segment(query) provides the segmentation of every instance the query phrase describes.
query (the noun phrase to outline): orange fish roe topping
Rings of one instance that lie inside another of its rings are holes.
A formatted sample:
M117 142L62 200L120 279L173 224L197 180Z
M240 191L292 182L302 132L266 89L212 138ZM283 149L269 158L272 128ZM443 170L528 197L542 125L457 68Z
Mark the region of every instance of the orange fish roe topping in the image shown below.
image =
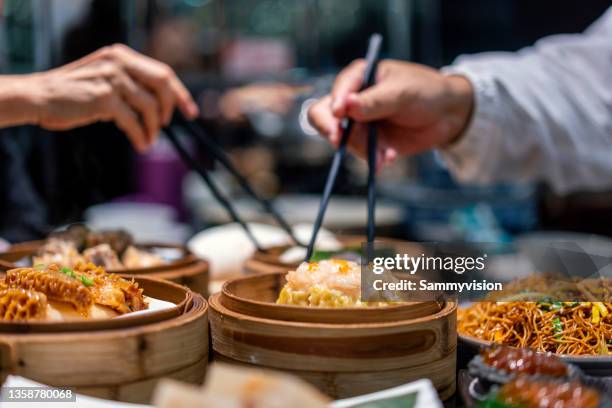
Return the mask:
M332 262L339 266L339 272L343 273L345 274L349 272L350 268L348 261L344 260L337 259L333 259Z

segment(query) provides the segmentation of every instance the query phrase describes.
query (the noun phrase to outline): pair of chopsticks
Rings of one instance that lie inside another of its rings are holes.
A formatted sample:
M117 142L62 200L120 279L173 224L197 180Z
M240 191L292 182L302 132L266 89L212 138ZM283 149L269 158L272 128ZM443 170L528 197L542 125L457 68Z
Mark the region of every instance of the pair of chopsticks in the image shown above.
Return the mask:
M344 159L351 132L354 122L349 118L344 118L341 123L342 133L341 140L338 148L334 154L331 166L328 175L321 200L318 213L315 222L311 238L307 248L307 254L305 260L307 263L313 255L315 242L323 220L340 167ZM376 124L369 124L368 143L368 218L367 235L368 243L373 242L375 237L375 184L377 139ZM366 57L366 67L363 80L360 88L360 92L369 87L375 82L375 78L382 40L382 36L376 33L370 37Z
M198 122L187 120L180 112L176 112L170 125L164 128L165 134L187 167L198 173L210 190L214 197L230 216L232 220L240 225L250 240L259 251L266 251L259 243L246 222L239 215L230 201L224 196L203 165L190 154L174 131L173 126L181 127L192 137L203 144L212 157L224 166L236 179L241 187L261 205L266 213L270 214L282 228L297 245L303 246L294 235L290 225L275 208L271 201L260 196L252 187L248 180L238 171L222 148L210 138Z

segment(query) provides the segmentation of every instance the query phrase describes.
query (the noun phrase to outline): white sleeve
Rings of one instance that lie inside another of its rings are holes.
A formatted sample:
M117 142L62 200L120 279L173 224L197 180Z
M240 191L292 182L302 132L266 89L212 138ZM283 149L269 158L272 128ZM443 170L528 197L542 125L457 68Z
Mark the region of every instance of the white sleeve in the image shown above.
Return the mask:
M475 90L475 106L470 124L458 142L440 151L453 175L463 182L488 183L498 181L523 181L544 180L558 193L566 193L577 190L598 190L612 187L612 6L606 14L582 34L552 36L539 41L533 46L514 53L487 53L458 58L454 65L442 69L447 74L462 75L470 80Z

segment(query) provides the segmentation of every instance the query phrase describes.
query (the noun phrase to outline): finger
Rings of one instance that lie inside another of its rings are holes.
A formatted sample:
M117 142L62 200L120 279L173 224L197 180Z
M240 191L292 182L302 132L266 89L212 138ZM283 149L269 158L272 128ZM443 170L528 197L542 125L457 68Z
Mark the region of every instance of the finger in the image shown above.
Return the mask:
M122 70L110 80L116 88L118 88L121 95L124 99L139 115L146 127L147 145L152 145L156 138L159 132L161 122L161 118L159 114L159 106L156 99L151 93L134 81L126 74Z
M387 147L383 148L383 157L382 162L386 164L388 164L392 163L397 159L398 155L398 153L396 149L392 147Z
M170 76L170 80L169 84L173 91L178 107L185 116L191 119L195 119L198 115L199 111L198 107L191 95L184 85L172 71Z
M329 140L333 144L337 145L338 141L338 136L339 120L332 114L330 105L331 101L331 97L328 95L309 107L308 115L308 119L310 123L319 133L321 135Z
M138 118L137 113L132 110L130 106L117 95L114 95L111 99L109 110L112 119L119 129L123 131L136 149L140 152L144 152L147 148L146 136L146 132Z
M199 110L192 97L171 68L167 65L148 57L138 53L125 46L120 45L116 45L116 51L112 56L121 62L125 67L129 74L149 88L154 91L158 98L161 108L161 116L165 126L170 122L175 103L187 117L192 118L198 115Z
M380 146L377 150L376 172L380 172L384 166L388 165L392 163L396 160L397 156L397 152L393 148L384 146Z
M398 98L396 95L396 91L388 81L375 85L359 93L350 93L346 98L346 107L347 115L355 120L365 122L385 119L394 114L397 110Z
M161 70L156 70L156 68L148 67L146 65L139 62L130 62L127 67L129 74L135 78L141 83L154 92L156 96L160 110L159 114L164 125L169 124L174 109L175 97L171 89L168 85L168 75Z
M368 125L362 124L355 124L349 140L349 148L352 153L365 160L368 158ZM385 166L395 161L397 154L394 148L389 146L383 137L379 137L376 155L376 171L378 172Z
M364 60L355 60L347 67L340 72L336 79L331 93L332 97L331 109L334 115L338 118L346 117L346 97L351 93L357 92L360 88L362 82L366 64Z
M432 137L430 133L419 130L412 130L396 126L391 123L383 122L378 125L379 129L379 136L380 144L391 150L387 154L386 161L392 161L400 155L405 156L412 155L431 150L432 147L431 142Z
M350 137L348 145L350 151L357 156L363 159L367 159L368 153L368 143L369 125L360 123L356 123L353 128ZM391 163L397 159L397 152L395 148L391 147L387 141L384 132L383 134L379 128L378 133L378 142L376 162L376 171L380 171L383 166Z
M367 141L368 133L366 125L356 123L353 127L350 136L348 144L349 150L354 154L363 159L367 159Z

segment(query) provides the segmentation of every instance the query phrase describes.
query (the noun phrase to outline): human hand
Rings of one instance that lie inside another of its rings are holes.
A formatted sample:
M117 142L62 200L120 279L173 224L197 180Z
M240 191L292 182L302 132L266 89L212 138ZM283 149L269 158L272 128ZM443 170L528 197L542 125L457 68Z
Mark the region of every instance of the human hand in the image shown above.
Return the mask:
M103 48L77 61L53 70L26 76L28 83L27 89L35 109L31 122L51 130L64 130L100 121L112 121L124 132L137 150L144 151L153 144L161 127L169 124L174 109L179 108L189 119L198 116L198 109L190 94L170 67L165 64L140 54L126 46L119 44Z
M338 146L341 136L340 120L345 117L352 118L355 122L349 144L352 150L362 157L367 157L367 122L376 122L378 127L378 163L387 163L392 161L399 155L409 155L449 144L459 136L468 124L473 105L473 88L466 78L458 76L444 76L434 69L421 65L391 60L381 61L378 66L376 84L362 92L358 92L364 74L365 63L362 59L352 63L339 74L334 84L331 94L326 96L313 105L309 111L309 120L316 129L333 144Z

